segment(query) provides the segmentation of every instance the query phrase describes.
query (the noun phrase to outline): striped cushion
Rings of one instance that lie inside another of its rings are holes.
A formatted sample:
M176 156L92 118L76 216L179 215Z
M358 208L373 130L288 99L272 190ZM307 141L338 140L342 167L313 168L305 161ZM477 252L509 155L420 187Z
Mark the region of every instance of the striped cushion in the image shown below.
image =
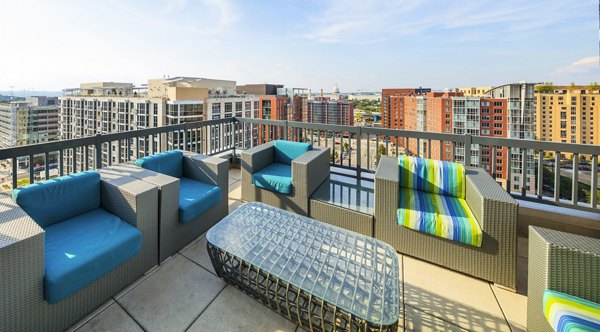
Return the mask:
M408 188L400 188L400 200L398 212L398 221L399 225L415 230L473 246L480 247L482 242L482 230L464 199L450 196L437 195Z
M545 289L543 302L544 308L544 315L555 331L600 331L600 304L589 301L573 296L559 292Z
M436 160L405 156L398 156L398 160L400 171L400 187L414 189L440 195L447 195L465 199L465 170L463 164Z

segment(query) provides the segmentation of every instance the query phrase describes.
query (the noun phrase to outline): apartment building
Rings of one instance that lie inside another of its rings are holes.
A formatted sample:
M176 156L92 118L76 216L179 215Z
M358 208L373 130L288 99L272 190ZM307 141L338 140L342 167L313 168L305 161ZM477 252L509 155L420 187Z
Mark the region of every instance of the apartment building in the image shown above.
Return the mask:
M0 148L5 148L46 142L57 140L59 136L59 109L57 97L46 97L36 96L27 98L23 101L12 101L6 104L0 104Z
M236 90L237 94L247 94L259 96L262 95L277 95L277 89L280 89L284 87L284 85L276 84L247 84L245 85L237 85Z
M470 87L458 88L457 91L463 93L464 96L471 97L485 97L488 91L492 90L495 87L491 86L481 86L477 87Z
M401 97L408 96L422 95L426 93L431 92L431 88L401 88L397 89L383 89L381 95L381 115L382 117L381 124L383 128L402 129L404 128L404 104L403 106L404 99Z
M60 98L60 139L67 139L177 124L204 120L206 99L211 95L220 95L235 94L235 81L229 81L190 77L174 77L172 78L150 79L146 85L137 87L130 83L107 82L83 83L77 88L64 90L64 96ZM196 137L184 137L183 135L196 135L192 132L184 133L169 134L165 141L156 136L152 142L147 138L118 143L113 143L110 148L104 147L102 153L103 164L108 162L108 157L112 158L112 162L117 162L119 150L124 157L137 151L142 155L160 150L158 144L167 145L171 148L183 149L191 151L201 151L201 140ZM85 167L84 151L78 150L76 168L81 169ZM73 167L71 158L66 158L68 167Z
M257 118L259 111L259 97L248 94L240 95L212 95L206 99L206 120L218 119L235 117L246 118ZM233 124L223 124L223 125L207 128L206 145L206 151L211 151L216 150L225 146L229 146L234 142L239 142L238 147L247 148L256 145L258 141L257 133L257 129L255 125L245 125L242 130L241 126L234 127Z
M402 129L430 132L451 133L451 134L526 139L532 139L534 131L533 120L533 84L522 83L504 85L487 91L486 96L465 96L463 92L430 92L420 95L396 96L390 97L392 105L401 105L398 109L404 117L401 121L391 123L397 125L402 123ZM522 190L523 151L516 149L509 151L506 147L472 144L470 164L484 169L494 176L499 183L506 187L510 186L512 191ZM403 138L396 143L405 148L407 153L449 161L464 162L466 157L464 144L445 141L410 140L407 147ZM525 191L530 193L534 191L534 160L532 151L526 151Z
M326 97L317 97L316 99L312 100L304 98L302 105L302 117L301 121L305 122L325 124L354 126L354 104L340 99L336 100L332 100Z
M554 86L550 91L536 91L535 95L536 105L536 139L541 140L567 143L588 144L600 145L600 91L584 86ZM561 158L571 158L572 154L563 154ZM554 152L548 151L548 156L554 156ZM586 160L590 156L580 156Z

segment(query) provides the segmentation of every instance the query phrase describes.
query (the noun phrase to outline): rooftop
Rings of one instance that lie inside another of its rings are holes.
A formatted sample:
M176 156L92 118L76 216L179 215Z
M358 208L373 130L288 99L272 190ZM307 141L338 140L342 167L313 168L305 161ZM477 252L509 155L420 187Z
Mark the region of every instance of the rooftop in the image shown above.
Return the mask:
M160 266L156 267L72 327L69 331L101 331L105 330L124 331L146 330L191 331L303 331L300 328L220 279L216 276L207 253L205 234L203 234ZM484 281L407 256L398 254L400 266L400 283L402 303L398 325L406 330L431 331L525 331L527 304L527 265L527 239L520 236L518 244L517 272L518 276L517 294ZM242 205L240 171L232 168L229 172L229 209L230 213Z

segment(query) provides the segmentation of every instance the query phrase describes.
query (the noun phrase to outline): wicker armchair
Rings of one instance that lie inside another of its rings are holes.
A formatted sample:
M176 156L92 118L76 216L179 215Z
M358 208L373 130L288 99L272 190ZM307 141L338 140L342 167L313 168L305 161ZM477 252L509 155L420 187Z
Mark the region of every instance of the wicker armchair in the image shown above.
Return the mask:
M132 163L116 165L100 170L101 174L111 174L134 177L155 186L159 189L159 211L160 215L159 222L159 263L163 262L177 251L202 234L228 214L228 160L215 157L210 157L188 152L183 152L183 163L180 177L176 177L137 166ZM221 197L218 203L185 223L180 222L180 206L179 202L181 178L184 177L220 188ZM180 151L171 151L175 153Z
M558 292L596 303L600 303L600 239L593 238L551 230L530 225L529 230L528 296L527 327L530 331L554 331L544 314L544 294L546 290ZM565 310L563 310L557 314L565 314ZM595 317L596 321L600 320L600 317Z
M283 193L265 189L256 185L252 175L276 163L275 147L274 141L241 152L242 163L241 170L242 201L256 201L261 202L306 216L309 215L309 198L319 186L330 175L330 153L329 148L312 148L298 157L291 160L291 177L292 189L290 193Z
M375 177L375 237L392 245L398 252L419 258L467 274L502 285L511 289L516 289L516 236L518 203L497 184L493 178L482 169L474 168L467 168L465 178L465 199L482 232L481 247L464 244L414 230L399 225L397 211L401 197L400 190L400 172L397 158L382 156Z
M54 304L50 304L45 297L45 246L47 238L46 232L7 194L0 194L0 284L0 331L61 331L72 325L140 277L157 263L157 235L158 192L155 187L133 178L126 177L112 178L103 176L100 183L101 201L101 208L137 228L141 233L141 249L132 257L102 277Z

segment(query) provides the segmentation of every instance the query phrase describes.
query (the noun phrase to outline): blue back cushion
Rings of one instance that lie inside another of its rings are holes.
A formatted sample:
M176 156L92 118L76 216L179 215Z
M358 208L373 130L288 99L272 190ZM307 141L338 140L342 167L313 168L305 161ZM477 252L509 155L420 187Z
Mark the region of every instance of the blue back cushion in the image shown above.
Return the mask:
M47 227L56 223L100 207L100 176L98 172L94 171L87 171L36 183L12 190L12 198L27 214L43 228Z
M299 157L308 151L312 149L312 143L305 143L281 140L274 141L275 158L275 162L287 164L290 165L292 160Z
M179 178L183 175L183 155L182 151L176 150L160 153L138 159L135 161L135 165L152 171Z

